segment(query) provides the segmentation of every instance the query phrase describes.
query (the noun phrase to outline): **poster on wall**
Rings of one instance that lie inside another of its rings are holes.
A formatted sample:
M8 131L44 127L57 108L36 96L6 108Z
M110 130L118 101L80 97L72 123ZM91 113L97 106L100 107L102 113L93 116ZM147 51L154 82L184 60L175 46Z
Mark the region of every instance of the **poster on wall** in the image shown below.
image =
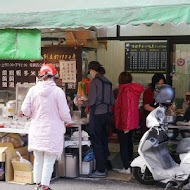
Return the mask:
M60 65L60 77L62 80L62 82L67 83L75 83L76 81L76 60L67 61L65 60L61 60L59 61Z
M166 73L167 69L167 43L165 42L150 42L144 43L136 42L134 43L125 43L125 65L126 71L134 73L156 73L154 72Z

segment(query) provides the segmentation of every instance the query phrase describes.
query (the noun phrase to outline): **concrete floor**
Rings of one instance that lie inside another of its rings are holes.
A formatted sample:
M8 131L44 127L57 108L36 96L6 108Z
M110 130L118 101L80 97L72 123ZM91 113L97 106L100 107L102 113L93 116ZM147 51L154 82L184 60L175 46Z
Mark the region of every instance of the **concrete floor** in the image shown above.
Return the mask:
M158 186L145 186L140 184L135 181L128 182L124 182L112 180L96 179L82 178L70 179L62 178L56 181L51 184L51 188L54 190L117 190L115 189L124 190L148 190L146 189L153 190L163 190L163 188ZM0 190L34 190L35 186L33 185L26 185L12 184L0 181Z

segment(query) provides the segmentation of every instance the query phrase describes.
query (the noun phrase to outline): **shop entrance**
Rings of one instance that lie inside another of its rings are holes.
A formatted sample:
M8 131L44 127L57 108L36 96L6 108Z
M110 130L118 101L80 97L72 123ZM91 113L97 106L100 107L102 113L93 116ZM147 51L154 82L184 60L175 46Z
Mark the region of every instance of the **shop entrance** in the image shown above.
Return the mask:
M171 43L171 74L172 87L176 88L175 89L175 93L177 108L180 109L182 108L183 101L186 95L186 93L190 92L190 40L188 39L184 39L180 40L172 40Z
M176 90L176 98L184 98L184 94L189 91L190 91L190 44L173 44L172 59L173 66L172 67L172 85Z

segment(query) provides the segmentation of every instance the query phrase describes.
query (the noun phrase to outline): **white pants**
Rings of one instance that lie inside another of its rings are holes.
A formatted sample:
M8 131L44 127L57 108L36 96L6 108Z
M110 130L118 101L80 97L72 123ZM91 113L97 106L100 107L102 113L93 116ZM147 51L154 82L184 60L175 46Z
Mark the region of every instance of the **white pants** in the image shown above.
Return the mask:
M48 154L44 152L40 152L34 151L34 167L33 171L34 183L39 184L37 183L41 183L41 185L49 186L53 171L55 161L57 158L57 156L55 155Z

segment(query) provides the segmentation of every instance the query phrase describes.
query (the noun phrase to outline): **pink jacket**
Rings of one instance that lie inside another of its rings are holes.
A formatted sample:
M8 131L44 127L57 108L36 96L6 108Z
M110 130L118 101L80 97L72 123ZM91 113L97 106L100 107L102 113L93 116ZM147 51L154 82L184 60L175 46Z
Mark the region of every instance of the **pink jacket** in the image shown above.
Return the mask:
M21 109L24 115L31 117L31 125L29 131L29 140L28 147L29 151L43 151L48 153L57 155L58 157L62 155L64 139L65 127L65 122L70 123L71 121L70 111L68 107L66 99L65 94L61 88L57 87L54 81L44 81L42 82L38 82L34 87L30 88L22 105Z
M138 110L139 100L140 96L143 91L143 86L137 83L126 83L128 84L123 84L119 86L119 93L116 100L114 113L115 119L115 124L117 129L123 131L132 130L138 127L139 125L139 108Z

